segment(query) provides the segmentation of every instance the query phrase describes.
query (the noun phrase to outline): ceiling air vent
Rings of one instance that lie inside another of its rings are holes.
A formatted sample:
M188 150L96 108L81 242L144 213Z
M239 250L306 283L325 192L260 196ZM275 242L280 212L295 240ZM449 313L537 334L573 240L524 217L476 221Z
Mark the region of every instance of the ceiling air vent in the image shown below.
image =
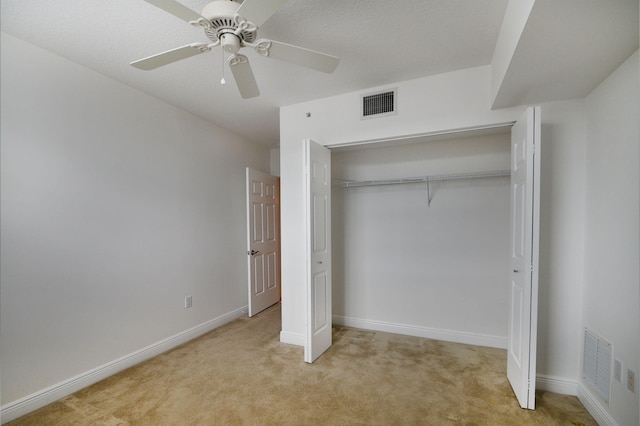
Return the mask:
M362 119L367 119L396 114L397 112L397 89L392 89L394 90L364 95L362 98Z

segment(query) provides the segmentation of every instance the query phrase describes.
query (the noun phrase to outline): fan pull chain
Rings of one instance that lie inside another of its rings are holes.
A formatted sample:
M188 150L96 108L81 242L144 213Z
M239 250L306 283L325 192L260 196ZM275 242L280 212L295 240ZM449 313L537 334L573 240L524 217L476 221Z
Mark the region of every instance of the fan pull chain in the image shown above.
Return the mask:
M220 49L222 53L221 52L222 59L221 63L222 71L221 85L225 85L226 82L224 76L224 66L225 60L224 53L224 49Z

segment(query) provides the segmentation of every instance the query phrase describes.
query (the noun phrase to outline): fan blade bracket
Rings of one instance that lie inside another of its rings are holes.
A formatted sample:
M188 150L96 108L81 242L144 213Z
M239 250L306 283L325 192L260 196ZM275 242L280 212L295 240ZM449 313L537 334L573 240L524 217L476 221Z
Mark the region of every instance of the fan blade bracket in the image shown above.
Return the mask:
M248 20L243 16L238 14L234 14L234 21L237 27L234 33L238 36L242 36L240 35L247 32L251 33L255 33L257 31L258 27L256 24Z
M201 17L196 20L189 21L188 23L193 26L201 28L207 30L207 29L211 30L213 26L211 22L207 19L203 17Z
M235 67L248 62L248 58L246 56L242 55L233 55L228 58L229 65L232 67Z
M269 51L272 45L271 41L269 40L263 39L259 39L255 44L254 48L257 53L262 56L267 57L269 56Z

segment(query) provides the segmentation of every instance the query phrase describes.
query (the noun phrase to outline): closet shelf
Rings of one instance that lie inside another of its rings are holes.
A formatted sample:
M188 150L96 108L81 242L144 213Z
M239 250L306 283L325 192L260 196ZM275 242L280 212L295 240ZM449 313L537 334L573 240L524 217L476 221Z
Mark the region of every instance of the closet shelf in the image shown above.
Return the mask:
M449 174L424 176L405 178L368 180L354 181L356 180L337 180L332 183L333 186L342 188L370 186L385 185L404 184L443 181L461 179L466 179L485 178L510 176L511 174L510 170L501 170L497 171L478 172L466 173Z

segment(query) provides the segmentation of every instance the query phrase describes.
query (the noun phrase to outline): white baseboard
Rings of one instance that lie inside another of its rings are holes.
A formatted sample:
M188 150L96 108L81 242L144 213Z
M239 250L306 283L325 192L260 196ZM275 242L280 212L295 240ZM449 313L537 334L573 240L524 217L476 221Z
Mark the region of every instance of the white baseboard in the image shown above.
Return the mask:
M282 343L294 345L299 346L305 346L305 335L301 333L296 333L281 331L280 334L280 342Z
M600 425L615 426L619 426L617 422L612 418L603 405L603 402L598 398L582 383L578 381L577 388L577 395L582 404L597 422Z
M63 381L0 407L0 418L3 424L60 399L97 382L146 360L165 352L230 322L246 314L247 305L233 311L186 330L182 332L113 361Z
M507 349L507 341L506 337L494 336L430 328L419 326L392 323L373 320L366 320L355 318L339 316L333 316L333 320L334 324L362 329L387 332L452 342L504 349Z
M566 378L539 374L536 377L536 389L566 395L577 396L577 382Z

